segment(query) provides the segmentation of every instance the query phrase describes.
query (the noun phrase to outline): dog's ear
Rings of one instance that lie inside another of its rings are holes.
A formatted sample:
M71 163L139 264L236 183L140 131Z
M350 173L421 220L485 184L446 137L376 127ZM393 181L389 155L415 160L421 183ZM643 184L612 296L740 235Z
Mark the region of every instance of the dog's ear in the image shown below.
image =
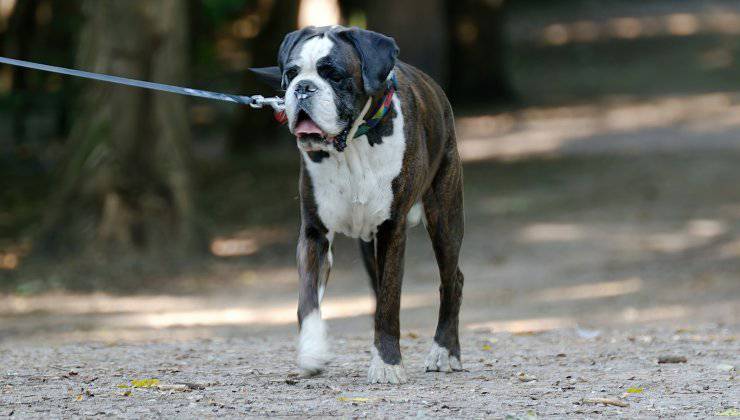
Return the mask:
M289 58L292 51L300 39L302 39L307 30L313 29L311 27L306 28L294 31L286 35L281 44L279 49L278 56L278 64L281 70L283 69L286 63Z
M294 31L286 35L281 44L278 54L278 65L281 72L285 70L285 66L287 63L293 50L299 42L306 37L317 33L316 27L312 26ZM286 81L281 76L281 86L284 91L287 87Z
M373 96L382 92L385 88L385 82L389 74L395 66L399 49L394 39L379 33L367 30L356 28L350 28L338 33L354 46L361 61L363 82L365 91L368 95Z
M281 86L282 72L278 66L271 66L273 67L251 68L249 70L254 73L258 80L266 84L276 91L281 90Z

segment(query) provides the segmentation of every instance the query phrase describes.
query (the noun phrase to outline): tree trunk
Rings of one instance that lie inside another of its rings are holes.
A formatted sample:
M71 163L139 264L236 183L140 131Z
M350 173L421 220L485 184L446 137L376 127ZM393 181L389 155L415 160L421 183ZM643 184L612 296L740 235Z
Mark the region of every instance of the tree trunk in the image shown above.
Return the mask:
M272 2L258 2L253 8L261 23L257 36L243 41L245 50L249 51L251 59L248 67L267 67L277 65L277 54L281 43L286 34L296 29L298 12L298 0L281 0ZM287 130L275 121L266 110L255 110L245 106L240 111L231 131L231 138L230 151L238 153L251 153L265 145L272 147L279 138L287 136ZM264 96L275 96L279 92L274 92L266 85L258 81L253 74L245 69L240 88L242 93L250 95L255 94L260 94Z
M108 254L126 252L183 255L197 248L199 240L196 230L190 170L190 136L185 97L126 87L84 81L82 102L77 112L68 144L69 152L42 230L39 250L58 254L65 251L106 250ZM180 0L87 0L83 5L85 23L80 36L77 67L91 71L174 84L185 83L187 67L187 3Z
M491 104L511 101L514 96L506 73L504 32L506 0L442 0L410 1L378 0L370 2L359 0L341 0L345 21L358 13L366 18L367 28L395 37L401 51L399 56L402 60L418 67L434 78L455 102L482 103Z
M505 12L506 0L454 0L449 1L451 68L449 96L456 102L480 103L485 104L511 102L514 98L514 93L509 81L505 59Z
M423 2L413 1L375 0L364 4L367 16L367 28L394 37L400 49L400 58L404 61L417 67L424 71L436 80L441 86L447 86L449 75L448 27L446 16L446 2L442 0L427 0ZM348 5L354 2L344 2Z
M9 19L5 45L5 55L22 60L28 60L33 36L35 32L35 16L39 5L39 0L28 0L16 3ZM12 106L12 132L15 144L18 145L26 141L26 118L29 108L27 75L28 70L17 67L11 67L12 88L14 98Z

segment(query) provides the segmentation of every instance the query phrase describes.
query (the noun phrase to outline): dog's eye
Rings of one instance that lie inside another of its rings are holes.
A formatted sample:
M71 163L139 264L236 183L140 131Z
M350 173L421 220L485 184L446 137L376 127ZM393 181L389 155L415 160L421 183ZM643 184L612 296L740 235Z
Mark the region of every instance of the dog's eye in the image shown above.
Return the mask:
M298 73L298 69L296 67L292 67L285 72L285 76L287 83L289 83L296 77Z
M339 71L335 68L331 66L321 66L318 70L320 75L324 78L331 80L335 82L338 82L344 79L344 75Z

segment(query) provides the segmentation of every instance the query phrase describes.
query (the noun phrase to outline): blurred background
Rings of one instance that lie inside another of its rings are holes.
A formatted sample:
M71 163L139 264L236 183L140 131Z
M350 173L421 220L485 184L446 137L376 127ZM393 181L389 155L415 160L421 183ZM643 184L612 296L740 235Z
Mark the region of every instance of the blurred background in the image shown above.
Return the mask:
M176 85L240 94L273 94L250 74L247 68L275 65L278 46L286 33L306 25L346 24L383 32L397 39L402 59L427 71L446 89L456 111L460 151L465 163L467 232L461 264L466 276L465 328L523 332L578 326L626 325L656 322L737 322L740 293L740 3L733 0L406 0L135 0L0 0L0 55L20 59ZM270 112L3 66L0 70L0 339L11 337L141 337L147 334L204 335L280 326L292 329L295 317L298 157L288 131L274 122ZM373 306L353 241L339 240L324 316L332 319L364 323ZM438 275L425 231L414 229L408 244L403 326L428 328L436 307Z

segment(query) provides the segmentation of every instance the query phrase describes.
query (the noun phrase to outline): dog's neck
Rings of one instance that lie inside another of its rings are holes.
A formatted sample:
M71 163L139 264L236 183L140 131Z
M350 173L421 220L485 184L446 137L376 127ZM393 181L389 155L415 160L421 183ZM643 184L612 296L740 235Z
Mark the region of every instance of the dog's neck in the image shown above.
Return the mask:
M344 131L335 139L334 144L336 150L341 152L346 148L348 139L354 139L368 134L377 126L383 122L385 118L392 111L392 101L397 89L397 81L395 76L395 72L391 72L386 81L386 88L382 96L374 101L372 97L368 98L366 103L358 117L349 128Z
M392 106L392 100L397 88L397 82L394 72L391 73L386 81L386 89L383 95L368 114L366 110L363 110L364 120L363 124L359 125L358 129L352 138L356 138L366 134L382 121L389 112Z

